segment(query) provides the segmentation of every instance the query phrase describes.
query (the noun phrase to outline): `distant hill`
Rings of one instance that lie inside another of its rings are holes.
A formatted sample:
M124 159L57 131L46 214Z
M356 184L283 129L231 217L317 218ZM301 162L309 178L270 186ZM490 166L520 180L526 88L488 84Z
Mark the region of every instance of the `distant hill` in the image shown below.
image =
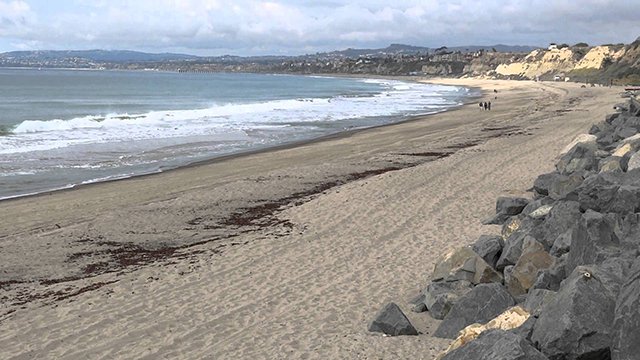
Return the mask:
M355 49L351 48L343 50L335 51L326 53L316 54L317 55L337 56L351 58L370 55L372 56L389 55L428 53L432 53L441 48L433 48L400 44L392 44L386 48L370 49ZM516 46L497 44L498 45L486 46L480 46L474 45L466 46L446 47L446 51L474 52L480 50L492 51L494 49L499 52L510 52L521 53L530 52L538 48L533 46L524 46L516 45Z
M40 51L18 51L8 52L0 54L0 58L18 61L59 61L74 58L84 59L95 62L123 63L130 62L149 62L168 61L198 59L197 56L181 54L167 53L162 53L158 54L124 50L64 50L60 51L48 50Z

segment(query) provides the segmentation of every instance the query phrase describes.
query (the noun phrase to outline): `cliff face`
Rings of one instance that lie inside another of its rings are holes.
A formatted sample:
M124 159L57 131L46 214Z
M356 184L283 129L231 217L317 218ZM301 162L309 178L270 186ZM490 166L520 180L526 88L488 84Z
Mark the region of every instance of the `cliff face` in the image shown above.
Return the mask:
M495 69L495 74L502 77L549 80L556 78L564 79L565 77L575 81L606 83L612 82L629 83L637 83L640 79L640 40L628 45L607 45L592 47L569 47L535 50L520 59L516 57L497 65Z

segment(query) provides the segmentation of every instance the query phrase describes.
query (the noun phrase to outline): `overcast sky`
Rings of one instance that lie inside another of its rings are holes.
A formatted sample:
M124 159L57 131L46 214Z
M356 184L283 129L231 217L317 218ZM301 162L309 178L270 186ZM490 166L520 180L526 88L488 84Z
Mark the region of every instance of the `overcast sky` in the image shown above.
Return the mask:
M154 52L181 52L202 55L224 55L299 54L353 47L384 47L393 42L431 47L498 44L543 46L551 42L572 44L583 41L592 44L630 42L640 36L640 22L637 18L639 7L638 0L460 0L448 1L426 0L317 0L230 1L220 0L0 0L0 52L18 50L71 49L124 49Z

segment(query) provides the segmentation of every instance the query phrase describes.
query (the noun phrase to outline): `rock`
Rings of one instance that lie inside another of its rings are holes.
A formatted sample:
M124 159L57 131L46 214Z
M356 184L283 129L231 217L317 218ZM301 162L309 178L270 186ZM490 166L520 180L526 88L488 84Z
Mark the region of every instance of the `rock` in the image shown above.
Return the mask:
M515 265L515 264L522 254L522 247L525 239L536 239L524 232L516 232L509 237L505 243L503 250L497 262L496 267L498 270L502 270L508 265Z
M574 201L557 201L540 227L541 229L541 236L535 237L544 244L545 248L550 249L558 236L575 227L575 225L581 217L580 204Z
M612 156L601 160L598 166L600 172L623 172L623 164L622 157Z
M640 151L633 153L630 157L627 166L627 171L640 168Z
M464 295L472 289L472 283L466 280L459 280L457 281L440 281L430 283L423 292L425 297L424 302L430 315L434 318L440 320L444 318L459 298Z
M472 249L484 260L492 267L495 268L498 259L502 251L504 245L504 241L501 236L491 236L483 235L472 245Z
M425 303L420 303L416 304L413 304L411 308L411 311L417 313L427 312L427 307Z
M445 280L443 281L467 280L474 284L494 282L502 282L502 276L497 272L475 252L469 247L463 247L448 253L436 264L432 278L433 281Z
M534 200L531 200L527 206L522 210L522 214L530 216L531 213L545 205L552 205L554 201L554 200L550 198L545 196L546 197L541 197Z
M550 251L550 255L557 257L569 252L571 244L572 239L572 235L574 231L573 229L570 229L558 236L554 241Z
M594 148L585 144L578 144L561 157L560 161L556 164L556 168L560 174L567 175L579 171L597 170L598 161L596 157Z
M588 209L585 214L583 214L575 233L572 237L571 248L568 256L567 267L567 271L572 272L578 265L595 264L602 263L606 258L618 256L621 252L620 241L614 232L615 222L615 217L611 216L606 216L602 214Z
M572 195L575 190L581 185L584 180L582 173L574 173L570 175L557 174L558 176L554 179L556 180L549 185L549 197L555 200L559 200L566 199L573 200Z
M557 292L549 290L543 289L531 289L528 293L525 301L522 307L532 315L538 317L541 312L542 306L547 303L555 297L556 293Z
M475 339L448 353L441 358L443 360L476 360L481 359L504 360L548 360L545 356L536 349L527 341L518 335L504 330L495 329L486 331L481 334Z
M543 196L548 196L551 185L561 175L557 173L553 172L551 173L543 174L538 176L534 182L533 188L536 193Z
M628 143L624 143L615 150L612 154L613 157L618 157L620 158L631 152L633 148L632 144Z
M514 197L498 197L496 204L496 215L488 220L483 221L483 224L503 224L509 217L520 214L529 202L529 200L524 198Z
M459 332L458 336L449 346L442 355L450 352L477 338L482 333L488 330L494 329L507 330L511 330L519 327L525 323L530 316L528 312L521 307L517 306L508 309L504 312L484 325L477 324L477 323L469 325Z
M523 338L529 341L530 341L532 332L535 325L536 320L537 322L537 317L532 314L531 315L521 326L508 331L522 337Z
M399 307L394 303L387 303L378 313L370 325L368 329L371 332L380 332L391 336L406 335L418 335L417 331L413 326Z
M616 302L612 338L612 358L615 360L626 360L637 359L640 353L640 259L636 259L630 274L622 286Z
M559 258L555 258L554 264L547 269L538 272L536 279L532 287L534 289L542 289L556 291L559 289L561 283L566 277L566 260L569 256L566 254Z
M536 322L531 338L535 346L551 359L607 359L610 352L611 330L615 307L615 300L610 296L602 282L595 277L591 276L591 267L580 267L575 270L562 284L557 294L548 302L543 304L540 316Z
M528 216L534 219L542 219L546 217L550 212L553 207L552 205L543 205L531 212Z
M480 284L463 296L457 301L443 320L435 332L434 336L454 339L460 330L473 323L485 323L497 316L515 303L511 296L501 284L493 283L491 284Z
M564 155L574 148L577 144L581 144L595 150L597 146L596 142L597 138L595 135L587 134L580 134L573 139L560 153L560 155Z
M554 258L545 251L543 246L534 239L528 236L523 244L523 250L522 254L515 265L511 270L509 281L504 282L510 294L515 297L521 295L526 294L529 289L534 285L539 271L547 269L552 266L554 262Z
M588 177L575 191L577 195L577 199L580 203L581 209L585 210L589 209L601 212L613 212L623 214L635 212L640 196L640 169L629 170L625 173L605 172Z

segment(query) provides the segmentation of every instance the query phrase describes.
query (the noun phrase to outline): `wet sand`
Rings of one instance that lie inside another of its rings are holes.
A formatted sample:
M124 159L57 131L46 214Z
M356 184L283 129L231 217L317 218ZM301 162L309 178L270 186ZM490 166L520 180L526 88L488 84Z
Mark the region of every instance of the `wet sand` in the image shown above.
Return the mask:
M409 313L407 301L424 286L439 255L448 250L474 241L479 235L499 232L496 226L481 226L479 221L491 215L497 195L525 195L537 175L551 170L559 152L572 138L609 113L612 105L620 101L617 88L580 88L580 84L458 79L440 79L442 83L481 87L492 102L492 111L481 111L476 102L451 111L402 123L201 164L165 173L0 202L0 358L201 358L224 359L251 358L405 358L430 359L449 343L429 336L438 323L424 314ZM422 334L416 337L382 337L365 330L376 311L388 301L398 302Z

